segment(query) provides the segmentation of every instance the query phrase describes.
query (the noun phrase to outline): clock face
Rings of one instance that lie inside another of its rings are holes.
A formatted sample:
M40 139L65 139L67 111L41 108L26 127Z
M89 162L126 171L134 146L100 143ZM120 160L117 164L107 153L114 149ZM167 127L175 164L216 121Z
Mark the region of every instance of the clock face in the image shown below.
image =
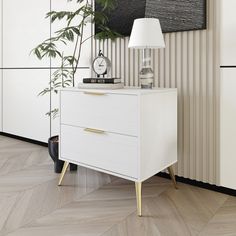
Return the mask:
M96 74L100 75L104 75L108 73L110 69L110 62L108 58L101 56L99 56L95 58L93 62L93 69Z

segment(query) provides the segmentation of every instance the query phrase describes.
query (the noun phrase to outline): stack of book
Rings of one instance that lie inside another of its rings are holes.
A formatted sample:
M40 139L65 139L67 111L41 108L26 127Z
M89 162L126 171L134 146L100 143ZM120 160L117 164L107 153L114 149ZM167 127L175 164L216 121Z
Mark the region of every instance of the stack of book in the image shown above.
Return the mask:
M83 81L83 83L79 83L78 88L91 89L120 89L124 87L124 84L122 83L120 78L84 78Z

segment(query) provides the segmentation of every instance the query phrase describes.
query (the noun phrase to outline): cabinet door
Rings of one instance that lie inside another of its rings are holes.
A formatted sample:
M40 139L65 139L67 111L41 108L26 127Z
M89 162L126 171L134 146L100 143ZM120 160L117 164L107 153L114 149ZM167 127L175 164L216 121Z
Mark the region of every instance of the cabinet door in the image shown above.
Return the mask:
M31 50L44 40L50 37L50 26L49 19L45 19L46 13L50 11L50 1L48 0L2 0L3 2L3 67L10 68L20 68L37 67L49 67L50 65L49 60L47 59L40 61L33 55L30 55Z
M2 13L3 15L2 6L3 2L2 1L4 0L0 0L0 70L2 67Z
M106 172L112 172L119 175L122 175L137 179L138 177L138 139L135 137L106 132L105 134L97 134L85 131L84 128L61 125L61 136L60 144L61 148L60 153L60 158L73 161L92 168L98 168Z
M2 108L2 75L3 71L4 70L0 69L0 132L2 132L2 113L3 115L2 111L3 113Z
M0 0L0 133L2 130L2 0Z
M88 69L91 65L91 39L90 39L92 32L92 28L91 23L87 23L85 27L84 26L84 31L83 40L90 38L82 45L81 55L78 67L88 67ZM73 1L69 2L64 0L52 0L52 11L74 11L79 8L83 5L77 3L77 1ZM64 56L73 55L75 42L71 43L68 43L68 45L60 44L59 50L62 52ZM65 27L66 27L66 21L60 20L62 21L55 21L51 26L52 32L52 36L57 31ZM52 62L52 66L55 67L59 67L61 63L62 62L58 59L53 59ZM72 23L72 25L78 25L82 17L80 17L75 19Z
M50 100L49 95L39 96L38 97L38 93L48 85L50 74L50 69L32 70L26 70L22 69L14 70L4 70L3 75L3 82L4 86L3 93L3 131L7 133L13 134L19 136L28 138L39 141L46 142L50 134L50 119L45 114L49 111L50 107Z
M236 16L235 18L236 1L234 0L221 0L221 8L220 6L221 12L221 34L220 32L221 38L221 65L223 66L232 65L236 65Z
M230 68L222 69L221 86L221 131L221 139L220 170L220 175L221 185L229 188L236 189L236 170L235 172L236 161L236 113L236 69Z

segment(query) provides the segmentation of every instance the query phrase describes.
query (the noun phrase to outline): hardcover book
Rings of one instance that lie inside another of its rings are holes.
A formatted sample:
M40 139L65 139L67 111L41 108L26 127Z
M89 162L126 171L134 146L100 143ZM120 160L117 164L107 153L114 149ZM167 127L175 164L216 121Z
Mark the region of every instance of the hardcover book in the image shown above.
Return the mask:
M79 83L77 87L81 89L120 89L124 88L124 84L123 83L109 84L93 83Z
M95 83L108 84L112 84L121 83L121 79L119 78L84 78L83 81L83 83Z

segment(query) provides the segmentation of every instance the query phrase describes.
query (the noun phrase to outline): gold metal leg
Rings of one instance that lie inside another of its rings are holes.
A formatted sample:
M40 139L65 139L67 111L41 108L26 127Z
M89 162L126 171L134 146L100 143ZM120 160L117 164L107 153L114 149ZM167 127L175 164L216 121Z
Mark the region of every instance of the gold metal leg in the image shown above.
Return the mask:
M178 189L177 183L175 177L174 170L173 172L173 168L171 165L169 168L168 166L168 171L173 182L174 187L177 189Z
M63 168L61 173L59 181L58 186L61 186L61 184L66 172L69 165L69 162L64 162Z
M138 216L140 216L141 218L142 214L142 182L135 182L136 196L137 206L137 210Z

